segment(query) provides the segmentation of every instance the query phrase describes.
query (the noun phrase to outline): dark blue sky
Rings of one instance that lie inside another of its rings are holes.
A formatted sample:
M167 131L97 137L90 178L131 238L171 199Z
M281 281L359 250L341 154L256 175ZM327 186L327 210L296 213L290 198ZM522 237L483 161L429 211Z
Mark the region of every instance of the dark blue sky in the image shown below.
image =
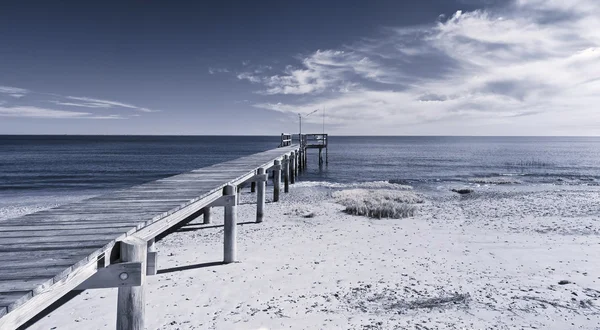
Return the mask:
M14 1L0 4L0 86L4 86L4 93L0 93L0 133L181 134L275 134L283 130L294 130L297 124L293 113L306 111L301 106L320 105L336 97L330 92L360 85L385 91L405 90L407 81L393 86L388 80L367 81L374 73L366 73L359 67L369 61L368 70L389 71L411 73L410 65L402 67L390 63L400 60L377 53L366 53L365 48L382 46L387 51L411 46L411 39L422 41L434 38L424 29L435 27L438 21L451 17L459 10L470 12L478 8L494 10L489 1L464 0L364 1L334 1L59 1ZM336 117L333 110L331 121L340 133L352 134L353 130ZM349 68L353 75L335 76L319 68L337 69L340 65ZM390 44L390 40L405 35L404 29L417 29L423 31L403 39L397 44ZM317 51L332 51L319 60L317 72L310 67ZM448 56L437 56L429 56L438 63L453 63ZM276 109L273 104L294 106L293 110ZM429 62L416 67L426 76ZM338 49L346 52L340 63ZM309 88L289 92L290 87Z

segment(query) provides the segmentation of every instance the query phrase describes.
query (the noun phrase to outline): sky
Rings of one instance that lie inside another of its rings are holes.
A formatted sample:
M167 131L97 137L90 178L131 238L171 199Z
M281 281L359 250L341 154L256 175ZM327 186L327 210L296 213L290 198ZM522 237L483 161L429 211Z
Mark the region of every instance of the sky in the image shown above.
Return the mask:
M5 1L0 4L0 134L256 135L277 135L282 132L297 133L299 116L303 116L303 132L321 132L323 118L327 133L343 135L600 135L600 0L416 0L190 1L123 0L119 1Z

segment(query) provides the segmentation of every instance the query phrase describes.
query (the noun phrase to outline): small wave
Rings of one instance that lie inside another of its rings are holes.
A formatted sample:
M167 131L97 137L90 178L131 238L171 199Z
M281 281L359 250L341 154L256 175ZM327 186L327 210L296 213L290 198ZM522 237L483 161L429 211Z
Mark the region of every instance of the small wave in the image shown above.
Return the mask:
M503 185L510 184L519 184L523 183L519 180L513 179L509 177L478 177L476 178L471 178L467 181L474 183L481 184L494 184L498 185L505 184Z
M359 188L370 189L380 189L403 190L408 190L412 189L412 186L401 184L397 184L384 181L357 182L351 183L342 183L319 181L302 181L295 184L298 187L321 187L337 189Z

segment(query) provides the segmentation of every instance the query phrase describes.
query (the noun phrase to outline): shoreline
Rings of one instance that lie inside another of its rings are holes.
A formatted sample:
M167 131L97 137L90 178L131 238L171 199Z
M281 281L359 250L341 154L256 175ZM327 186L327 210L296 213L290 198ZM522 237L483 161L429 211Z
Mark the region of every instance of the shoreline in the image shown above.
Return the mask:
M599 189L542 189L538 187L529 191L502 186L488 186L467 197L444 191L434 194L415 190L427 198L413 218L376 220L347 214L331 197L332 188L304 186L300 183L291 186L291 194L283 194L280 203L267 203L264 223L253 224L255 207L251 202L253 196L245 188L238 211L238 234L238 264L219 265L222 255L222 210L216 211L212 225L191 224L157 242L160 273L147 279L147 329L318 329L329 328L352 329L513 329L596 329L600 323L600 266L596 261L600 245L600 226L596 204L600 197ZM30 329L114 329L116 289L86 291L34 325Z

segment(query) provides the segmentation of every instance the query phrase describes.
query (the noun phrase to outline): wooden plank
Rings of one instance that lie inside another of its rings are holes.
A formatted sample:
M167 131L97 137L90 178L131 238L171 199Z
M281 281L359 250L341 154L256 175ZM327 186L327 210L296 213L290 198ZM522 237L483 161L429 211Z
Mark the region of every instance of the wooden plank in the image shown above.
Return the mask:
M17 291L11 292L0 293L0 318L2 315L2 311L7 312L9 306L15 305L17 304L21 304L30 299L33 295L31 291Z
M0 269L0 282L10 280L19 280L42 279L51 279L59 275L67 270L70 266L50 266L46 267L36 267L20 269L6 269L4 268Z
M111 223L95 223L91 222L77 223L66 222L68 223L60 225L52 223L50 224L26 224L19 226L0 226L0 230L2 236L10 236L10 233L14 232L37 231L51 231L64 230L68 231L77 230L90 230L103 229L108 227L115 228L131 228L131 225L118 225L116 226Z
M48 236L46 235L33 235L22 237L0 237L0 245L17 244L23 244L21 243L31 244L59 242L77 242L100 241L104 240L109 241L115 240L118 237L126 235L128 231L132 233L134 228L117 231L106 231L105 233L91 234L81 234L73 233L69 234L62 232L58 232L57 234Z
M16 329L27 321L36 314L44 309L76 287L96 272L97 265L95 260L75 270L62 280L58 281L51 286L43 289L31 298L21 304L13 304L8 307L9 313L0 318L0 329Z
M120 227L105 226L104 227L88 229L90 228L61 229L53 228L30 230L3 231L0 237L0 243L3 238L22 238L52 236L56 237L73 236L85 235L86 236L95 235L120 234L130 232L136 229L132 226Z
M100 248L106 245L112 241L104 240L94 240L96 241L70 242L61 242L39 243L30 243L8 244L0 244L0 253L7 252L30 251L37 251L60 250L68 250L76 248L86 249L87 248Z
M45 279L16 280L4 281L0 281L0 292L4 293L13 292L25 291L29 291L35 294L35 289L43 290L53 284L54 280L51 278L47 278Z
M16 263L20 261L24 262L28 262L34 260L72 258L77 259L81 259L87 256L96 250L95 248L89 248L87 249L80 249L62 250L58 253L54 251L27 251L5 252L0 253L0 260L3 264L3 267L7 267L8 261L11 264Z

